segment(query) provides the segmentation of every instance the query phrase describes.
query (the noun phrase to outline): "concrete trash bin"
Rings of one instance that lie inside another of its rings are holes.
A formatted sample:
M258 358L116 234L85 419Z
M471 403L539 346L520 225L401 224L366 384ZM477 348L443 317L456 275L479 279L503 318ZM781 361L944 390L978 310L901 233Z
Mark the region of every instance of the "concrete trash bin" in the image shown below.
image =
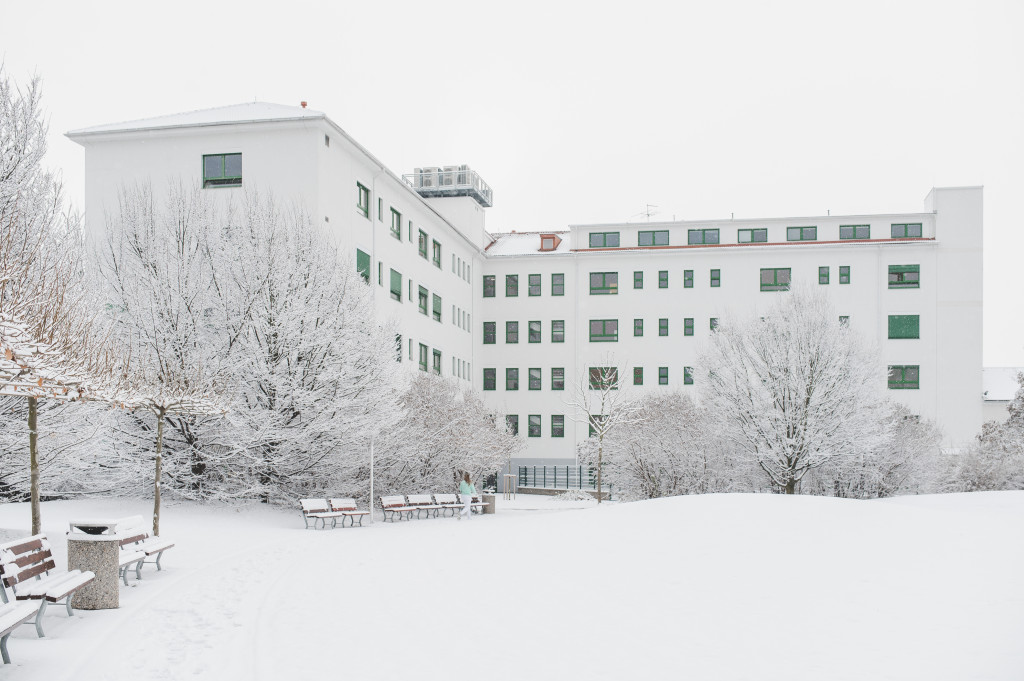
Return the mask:
M74 593L71 607L86 610L109 609L119 608L119 576L120 548L119 537L114 535L94 535L68 532L68 570L92 571L95 575L94 580Z
M482 494L482 501L487 505L483 507L483 514L494 514L496 510L496 494Z

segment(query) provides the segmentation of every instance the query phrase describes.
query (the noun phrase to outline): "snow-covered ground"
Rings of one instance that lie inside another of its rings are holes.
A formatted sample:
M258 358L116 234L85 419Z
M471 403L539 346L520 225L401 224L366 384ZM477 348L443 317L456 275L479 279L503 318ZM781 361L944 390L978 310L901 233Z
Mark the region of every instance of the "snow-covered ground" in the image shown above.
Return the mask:
M497 514L462 522L451 519L424 520L333 531L305 531L299 513L253 506L166 505L161 525L163 536L178 541L159 574L147 565L143 581L121 589L120 610L78 612L71 619L58 607L47 613L47 639L37 639L31 626L20 627L8 643L15 664L0 668L2 680L213 679L220 681L314 678L379 679L634 679L639 678L835 680L843 679L1020 680L1024 674L1024 491L860 501L766 495L707 495L601 507L532 496L501 503ZM148 514L148 503L110 500L43 503L44 530L56 540L63 566L68 518ZM26 535L30 514L26 504L0 505L0 540Z

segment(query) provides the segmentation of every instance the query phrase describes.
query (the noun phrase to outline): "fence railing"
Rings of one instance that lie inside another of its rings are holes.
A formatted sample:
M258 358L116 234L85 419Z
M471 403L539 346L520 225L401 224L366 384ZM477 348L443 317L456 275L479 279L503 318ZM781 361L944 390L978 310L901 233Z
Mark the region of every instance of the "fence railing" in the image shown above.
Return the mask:
M591 467L577 466L518 466L518 486L523 487L530 487L550 489L576 489L596 491L597 487L597 470ZM607 491L610 487L605 481L602 487Z

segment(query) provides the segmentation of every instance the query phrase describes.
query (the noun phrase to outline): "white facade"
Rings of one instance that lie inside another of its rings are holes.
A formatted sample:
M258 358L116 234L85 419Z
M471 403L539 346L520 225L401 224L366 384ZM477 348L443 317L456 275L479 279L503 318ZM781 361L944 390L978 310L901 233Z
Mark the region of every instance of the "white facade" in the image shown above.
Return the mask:
M978 432L982 419L982 191L980 187L933 189L920 213L573 226L547 235L510 233L491 237L484 229L484 201L467 195L423 198L321 113L298 107L249 104L77 131L68 135L86 148L86 220L93 233L117 204L117 193L123 184L149 180L158 193L168 180L202 184L204 155L242 154L241 185L205 189L223 200L242 200L244 191L272 191L279 201L297 201L326 226L348 258L367 253L380 315L397 319L403 340L402 358L412 371L420 368L420 345L427 350L427 368L433 371L435 350L441 354L440 372L481 390L497 412L518 416L520 434L528 440L521 459L561 464L573 461L576 443L587 437L587 424L572 421L572 384L585 379L587 369L611 361L632 381L634 368L643 368L643 384L630 390L688 389L699 395L699 372L692 385L684 382L685 367L696 368L701 345L709 338L711 319L765 310L782 292L762 290L763 271L826 290L840 315L881 350L880 381L892 366L919 367L919 380L889 392L913 412L938 421L948 446L966 442ZM911 281L915 265L920 285L889 287L890 266ZM592 234L617 234L617 241L591 247ZM593 273L615 273L615 287L608 278L591 292ZM391 270L401 275L400 302L391 295ZM563 369L565 389L553 390L553 370ZM616 321L617 335L607 323L592 338L592 321ZM530 415L540 416L540 435L530 436ZM564 437L553 436L553 420L564 417ZM428 292L427 315L419 311L420 286ZM890 316L896 316L897 334L918 338L890 338ZM509 342L509 322L518 324L518 342ZM365 211L358 206L361 185L370 199ZM564 322L564 335L553 339L554 322ZM561 296L552 291L556 275L563 275ZM518 389L509 384L508 370L518 370ZM427 234L426 257L421 256L419 231ZM440 322L434 317L434 295L441 297ZM510 276L517 277L517 295L509 295ZM494 343L485 342L485 331L493 323ZM440 267L434 264L434 241L440 248ZM531 322L539 323L539 336L531 339ZM693 243L692 233L715 243ZM531 369L539 370L540 384L531 381ZM636 320L642 320L642 335L634 335ZM642 273L642 287L634 286L635 273ZM667 370L667 383L658 381L661 368ZM484 295L493 278L494 296Z

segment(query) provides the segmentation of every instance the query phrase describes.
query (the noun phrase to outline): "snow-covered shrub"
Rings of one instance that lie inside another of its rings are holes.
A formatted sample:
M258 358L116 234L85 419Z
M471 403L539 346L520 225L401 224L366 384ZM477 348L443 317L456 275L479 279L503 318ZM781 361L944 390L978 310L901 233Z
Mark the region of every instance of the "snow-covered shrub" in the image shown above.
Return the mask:
M560 501L576 502L585 501L596 501L595 496L585 491L577 489L569 489L555 496L555 498Z
M1019 373L1017 378L1020 386L1008 407L1009 417L1003 422L991 422L984 424L976 442L965 451L952 453L948 457L948 471L945 488L950 491L1015 490L1024 489L1024 373Z

